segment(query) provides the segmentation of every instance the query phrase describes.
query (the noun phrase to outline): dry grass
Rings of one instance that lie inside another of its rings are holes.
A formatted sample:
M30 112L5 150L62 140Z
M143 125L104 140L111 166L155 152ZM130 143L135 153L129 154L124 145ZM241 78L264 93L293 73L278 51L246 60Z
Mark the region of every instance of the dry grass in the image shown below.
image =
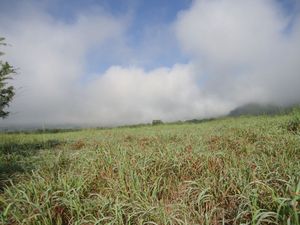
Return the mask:
M104 130L85 130L78 132L47 134L1 134L0 161L2 191L0 195L0 224L159 224L285 224L300 225L300 139L297 130L290 131L290 121L294 120L295 114L276 117L254 117L233 119L229 118L200 124L162 125L137 128L123 128ZM53 144L35 144L40 142Z

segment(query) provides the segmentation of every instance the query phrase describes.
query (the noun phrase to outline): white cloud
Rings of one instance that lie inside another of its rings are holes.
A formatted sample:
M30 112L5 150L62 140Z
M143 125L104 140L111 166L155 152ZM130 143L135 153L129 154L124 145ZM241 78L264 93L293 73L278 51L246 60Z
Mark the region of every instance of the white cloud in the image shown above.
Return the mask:
M288 103L298 101L300 94L299 60L300 56L300 17L293 17L294 23L287 32L287 27L292 18L285 16L274 0L258 0L245 1L233 0L200 0L194 2L190 8L180 13L173 26L160 33L169 35L173 28L178 38L178 43L191 59L187 64L174 63L171 67L161 67L149 71L145 70L140 62L149 61L149 57L169 49L173 42L166 48L160 43L167 43L166 37L159 38L160 31L156 31L155 38L151 40L151 29L145 29L144 40L137 44L141 53L127 45L129 20L125 17L117 18L99 9L80 13L72 23L63 22L52 17L41 7L29 5L22 13L0 16L0 32L12 46L5 49L7 60L21 69L14 82L19 89L10 109L12 113L10 117L2 122L2 126L29 124L35 125L50 124L67 124L110 125L149 122L153 119L161 119L167 121L209 117L224 114L237 105L253 101ZM136 61L138 66L125 66L112 65L103 73L87 74L87 53L94 48L98 50L105 49L103 57L112 58L120 54L123 62L127 57L129 64ZM156 28L165 27L167 24L158 24ZM107 51L108 47L112 52Z
M197 82L193 65L181 65L177 64L170 68L160 68L147 72L140 68L125 68L114 66L107 70L105 74L95 79L87 88L87 96L84 98L88 100L86 107L90 111L86 112L86 117L91 116L95 121L93 122L101 121L106 124L119 123L126 123L151 122L152 119L162 119L165 121L171 121L183 119L187 119L217 115L224 113L229 108L223 103L219 102L212 96L206 95L200 91Z
M110 39L115 39L121 37L127 25L125 18L114 18L99 9L82 13L78 15L74 23L65 23L55 19L36 6L26 5L23 13L10 17L4 14L0 19L0 34L4 36L11 46L5 49L7 59L12 65L16 65L19 69L19 74L15 78L14 85L18 88L17 95L11 106L12 115L3 123L31 123L35 124L48 123L63 123L74 122L70 113L74 111L72 108L78 104L78 97L82 91L80 81L84 75L85 63L85 56L90 48L103 45L109 43Z
M300 84L300 78L299 74L300 66L298 62L300 58L299 16L294 18L286 16L276 1L272 0L261 1L261 0L242 1L236 0L200 0L194 2L191 8L185 11L181 12L176 23L176 29L178 38L184 50L193 57L197 65L207 72L207 80L205 86L205 90L210 93L214 93L222 99L226 99L238 103L244 103L248 101L260 101L267 102L269 101L281 104L299 101L300 91L297 84ZM288 31L288 26L293 18L295 23L290 31Z
M214 98L206 95L199 90L193 66L188 64L184 65L175 65L171 68L159 68L146 72L142 67L131 67L111 66L104 74L85 75L86 52L95 45L101 50L101 45L114 44L110 39L118 39L121 43L124 38L124 28L126 24L120 20L98 11L96 13L79 15L76 21L70 24L55 20L46 13L29 8L26 14L13 19L8 18L1 21L9 25L4 29L0 29L0 33L4 35L12 46L6 49L8 60L14 65L18 65L20 73L15 80L15 86L21 87L10 109L13 113L2 125L17 124L30 124L35 125L50 124L68 124L111 125L146 122L151 122L152 119L162 119L166 121L220 115L228 110L220 101L217 105ZM86 75L93 78L82 82ZM120 52L128 50L125 45L125 49L119 49ZM28 11L32 12L28 17Z

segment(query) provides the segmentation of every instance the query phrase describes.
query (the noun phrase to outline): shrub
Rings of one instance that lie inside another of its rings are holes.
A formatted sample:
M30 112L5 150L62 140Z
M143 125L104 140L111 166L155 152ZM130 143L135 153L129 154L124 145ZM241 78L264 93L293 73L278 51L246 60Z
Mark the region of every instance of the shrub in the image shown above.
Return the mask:
M152 123L152 125L158 125L163 124L162 120L153 120Z
M292 119L289 120L287 126L288 131L292 132L293 133L298 133L296 132L300 131L300 108L295 108L292 113L293 115Z

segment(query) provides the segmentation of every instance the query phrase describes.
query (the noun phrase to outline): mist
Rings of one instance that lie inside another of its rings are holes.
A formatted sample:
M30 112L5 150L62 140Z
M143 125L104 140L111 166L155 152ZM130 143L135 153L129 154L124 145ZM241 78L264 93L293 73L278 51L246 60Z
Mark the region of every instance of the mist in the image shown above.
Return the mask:
M76 13L72 22L62 20L48 13L44 6L33 1L26 4L20 4L13 13L0 13L0 36L5 37L10 46L0 49L6 53L4 58L19 70L12 83L16 88L16 96L9 109L11 113L8 118L0 122L0 127L32 125L37 126L64 124L96 126L110 126L150 122L154 119L169 121L213 117L227 114L232 109L245 103L254 102L287 105L300 102L300 47L300 29L299 4L295 1L294 10L287 12L278 1L272 0L263 1L259 0L244 1L234 0L201 0L192 2L189 8L179 11L174 21L155 24L161 35L151 34L156 29L147 29L147 37L137 44L139 49L133 48L130 30L135 17L130 13L115 15L98 6L89 8ZM171 52L165 56L172 64L164 65L155 61L150 69L143 62L160 58L154 55L164 52ZM98 62L100 68L91 70L89 53L96 50L100 52L93 60ZM179 51L175 53L186 59L181 61L171 55L175 44ZM112 63L102 66L109 58Z

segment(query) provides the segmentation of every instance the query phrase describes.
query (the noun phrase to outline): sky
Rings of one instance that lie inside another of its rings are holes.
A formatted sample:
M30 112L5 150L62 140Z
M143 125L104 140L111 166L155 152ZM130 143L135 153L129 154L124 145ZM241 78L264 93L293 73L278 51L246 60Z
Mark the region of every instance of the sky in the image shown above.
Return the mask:
M148 123L155 119L170 121L212 117L225 115L235 107L252 102L285 105L300 103L300 0L294 0L136 0L0 0L0 36L5 38L8 45L0 49L6 53L0 60L5 60L18 69L18 73L10 83L16 87L16 95L9 108L10 116L0 122L0 127L16 127L33 126L37 127L70 125L79 126L111 126L141 123Z

